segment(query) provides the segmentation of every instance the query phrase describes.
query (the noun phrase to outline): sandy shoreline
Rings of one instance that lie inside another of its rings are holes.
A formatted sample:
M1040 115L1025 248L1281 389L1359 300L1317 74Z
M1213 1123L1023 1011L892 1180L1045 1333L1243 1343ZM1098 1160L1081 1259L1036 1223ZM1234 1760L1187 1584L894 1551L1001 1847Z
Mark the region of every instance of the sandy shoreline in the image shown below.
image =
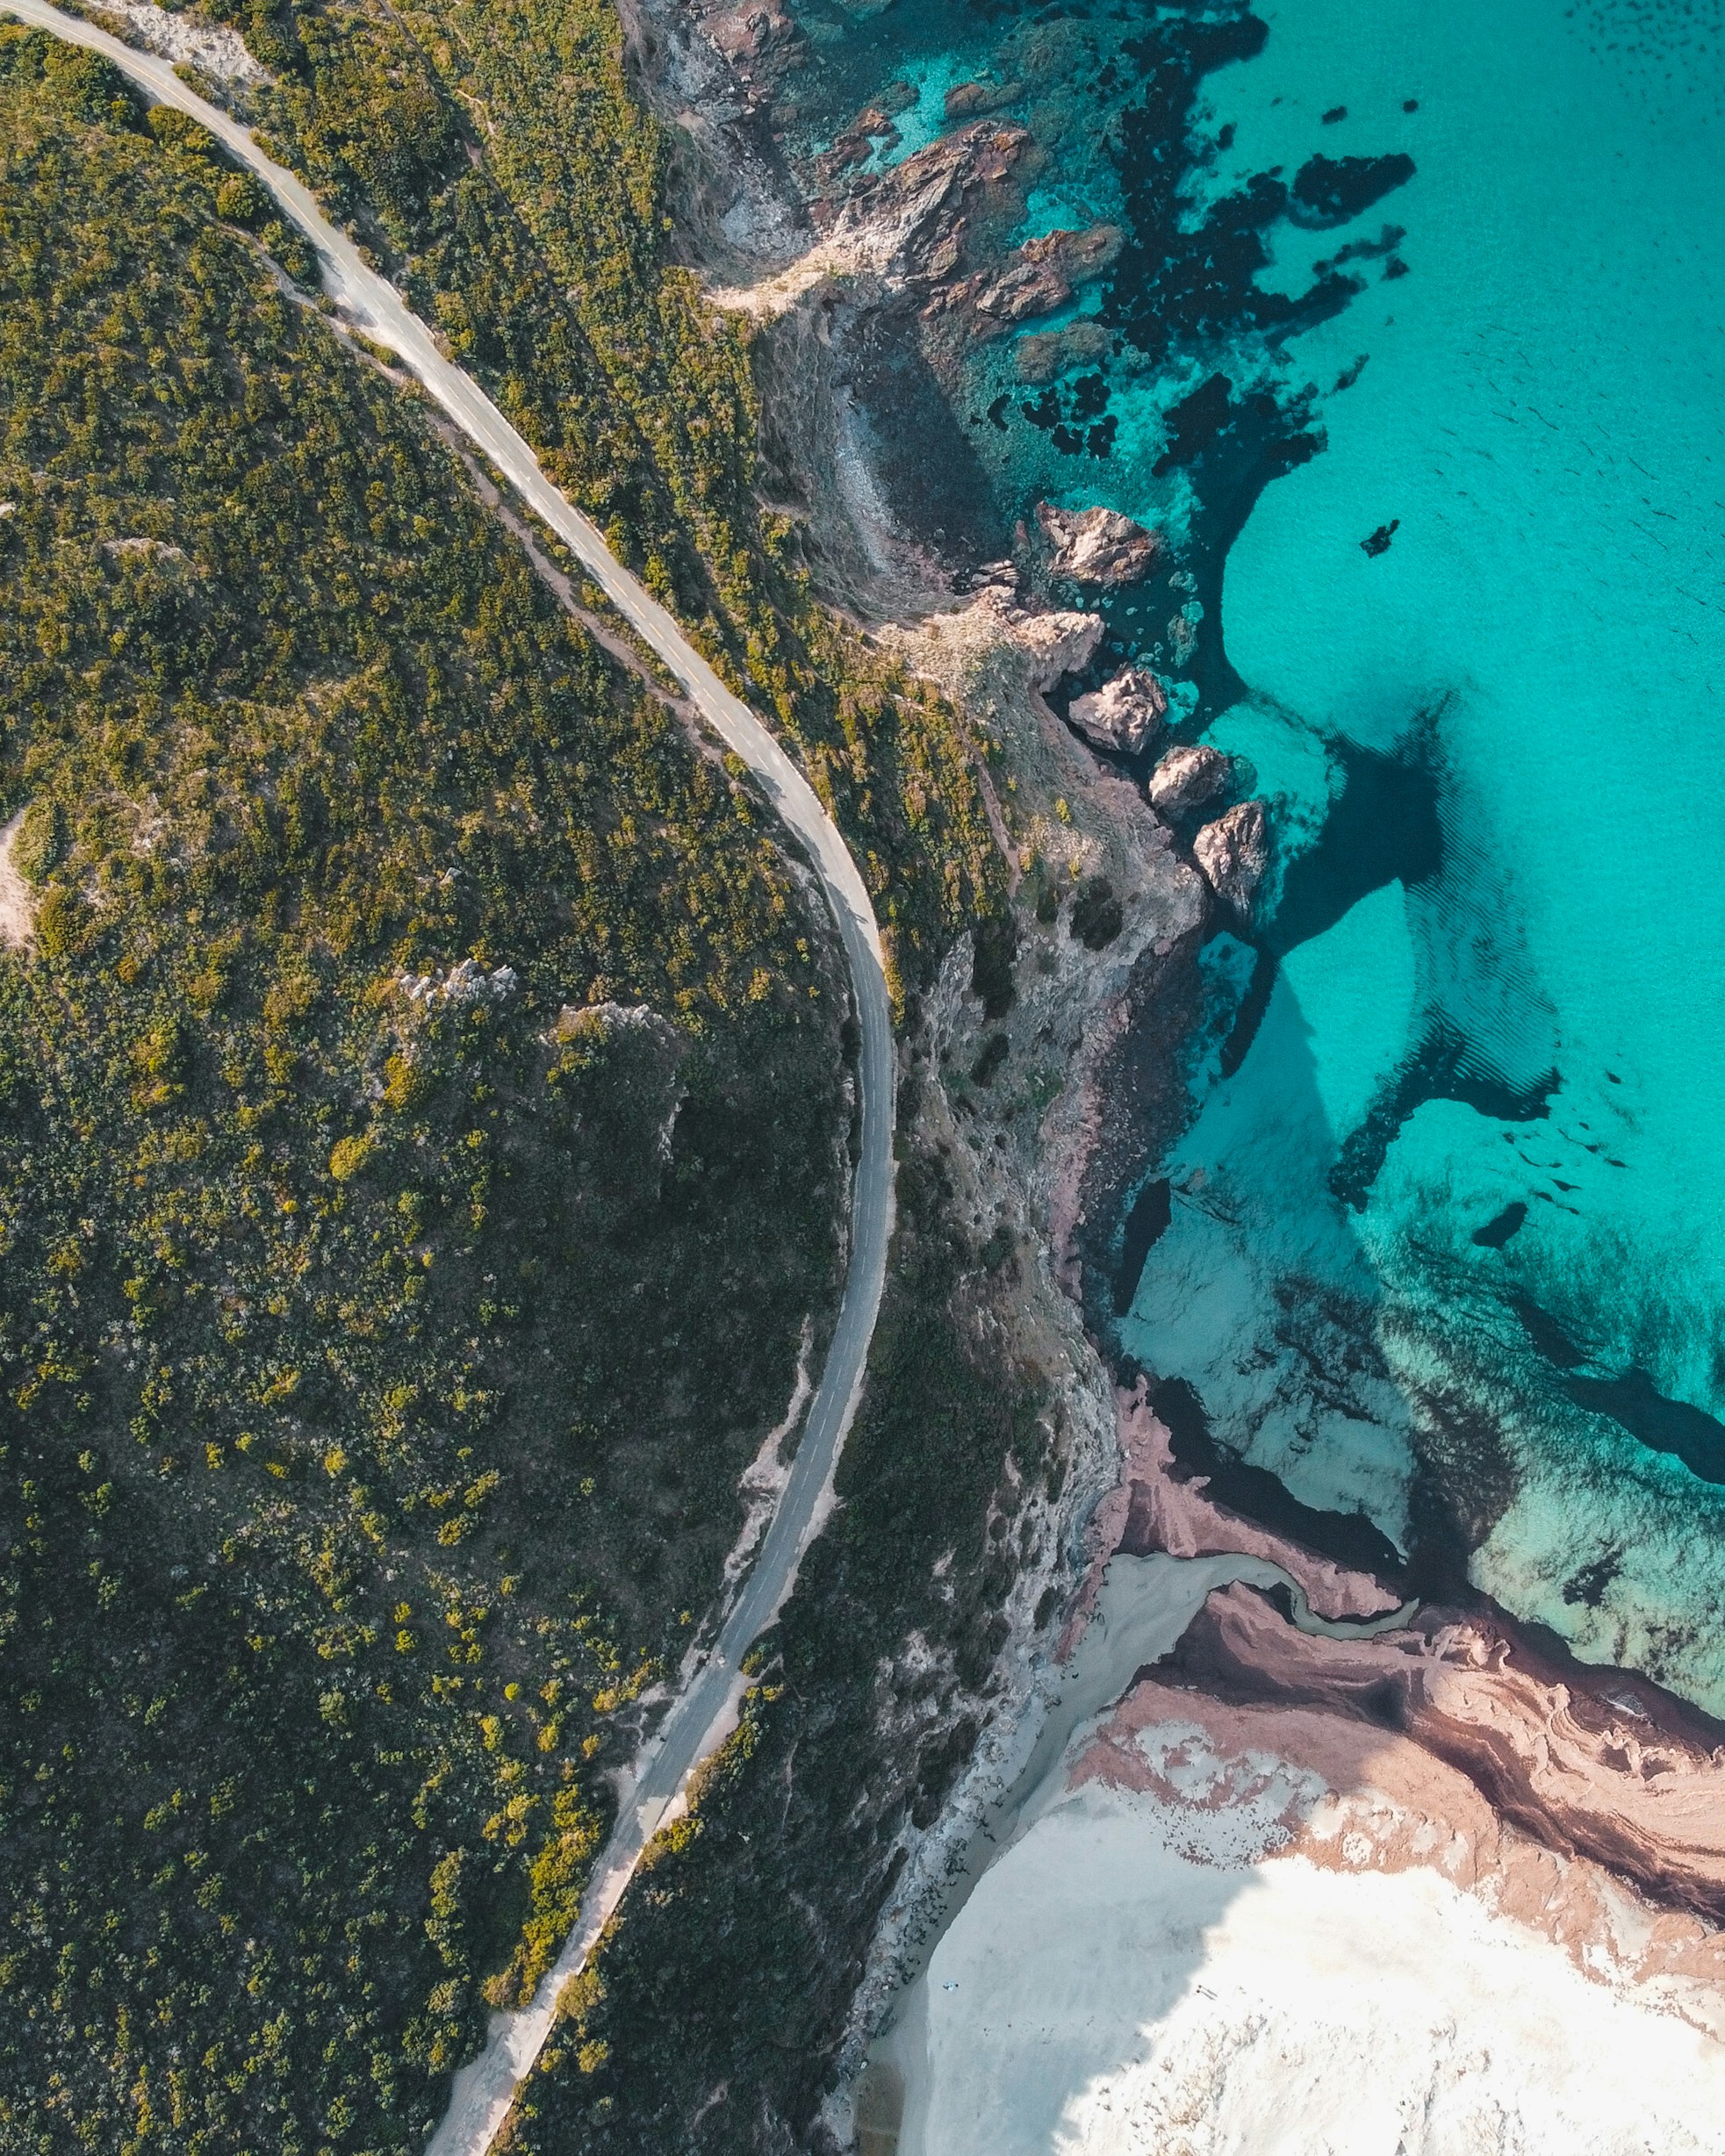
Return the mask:
M1234 1707L1140 1672L1214 1610L1263 1602L1227 1580L1265 1582L1276 1569L1259 1560L1125 1558L1115 1560L1062 1694L977 1874L967 1880L875 2052L859 2107L865 2156L1122 2156L1275 2150L1442 2156L1554 2148L1606 2155L1713 2149L1725 2079L1725 1941L1711 1924L1657 1907L1586 1858L1557 1855L1506 1822L1467 1777L1409 1740L1311 1708ZM1413 1634L1380 1633L1355 1653L1392 1658ZM1332 1642L1305 1635L1301 1651L1321 1664ZM1671 1772L1644 1757L1637 1781Z

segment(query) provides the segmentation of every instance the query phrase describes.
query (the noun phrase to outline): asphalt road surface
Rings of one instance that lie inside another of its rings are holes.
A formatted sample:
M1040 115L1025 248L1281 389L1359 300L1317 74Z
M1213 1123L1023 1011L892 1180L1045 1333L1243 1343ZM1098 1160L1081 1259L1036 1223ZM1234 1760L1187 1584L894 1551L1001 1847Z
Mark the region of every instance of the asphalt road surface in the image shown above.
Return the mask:
M154 102L173 106L201 123L262 180L319 254L325 289L344 322L397 355L463 433L578 558L587 573L678 679L703 720L747 765L816 872L844 942L860 1034L861 1144L853 1190L850 1261L837 1326L787 1485L751 1572L706 1662L672 1706L644 1755L591 1880L580 1920L528 2010L494 2016L486 2050L456 2076L449 2109L428 2146L428 2156L484 2156L550 2031L562 1986L581 1968L653 1831L729 1728L742 1685L741 1660L789 1593L801 1554L816 1530L858 1398L881 1295L893 1210L894 1067L888 1001L877 923L860 873L833 822L778 741L690 644L673 618L612 555L600 533L545 477L528 445L468 375L442 355L428 328L322 213L306 187L261 152L244 128L183 84L169 64L38 0L0 0L0 12L103 54Z

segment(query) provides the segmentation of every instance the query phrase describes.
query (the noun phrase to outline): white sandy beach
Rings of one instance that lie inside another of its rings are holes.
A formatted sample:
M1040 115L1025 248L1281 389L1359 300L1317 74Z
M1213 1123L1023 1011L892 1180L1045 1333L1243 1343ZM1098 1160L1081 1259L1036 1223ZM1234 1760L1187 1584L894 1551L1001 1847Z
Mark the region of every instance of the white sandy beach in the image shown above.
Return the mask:
M895 2047L909 2088L901 2156L1682 2156L1725 2149L1725 2049L1654 2003L1585 1979L1561 1950L1430 1870L1348 1873L1261 1851L1289 1796L1273 1771L1233 1809L1204 1815L1204 1848L1193 1847L1194 1815L1139 1793L1090 1786L1044 1815L984 1876L938 1948Z
M860 2095L866 2156L1704 2156L1725 2150L1725 1941L1705 1922L1651 1902L1590 1858L1559 1856L1511 1828L1469 1779L1414 1741L1315 1704L1312 1634L1344 1631L1306 1617L1290 1649L1313 1706L1229 1707L1152 1665L1205 1608L1275 1628L1283 1621L1227 1580L1276 1576L1261 1560L1115 1557L1051 1717L1010 1799L991 1815L999 1851L954 1892L930 1960L904 1992ZM1626 1787L1595 1786L1561 1700L1441 1635L1451 1733L1468 1728L1464 1693L1506 1762L1520 1755L1513 1709L1528 1720L1527 1741L1601 1820L1621 1816L1624 1848L1681 1845L1681 1820L1634 1822L1629 1797L1674 1806L1709 1761L1650 1732L1639 1777L1620 1728L1599 1736ZM1360 1628L1336 1669L1440 1651L1391 1619Z

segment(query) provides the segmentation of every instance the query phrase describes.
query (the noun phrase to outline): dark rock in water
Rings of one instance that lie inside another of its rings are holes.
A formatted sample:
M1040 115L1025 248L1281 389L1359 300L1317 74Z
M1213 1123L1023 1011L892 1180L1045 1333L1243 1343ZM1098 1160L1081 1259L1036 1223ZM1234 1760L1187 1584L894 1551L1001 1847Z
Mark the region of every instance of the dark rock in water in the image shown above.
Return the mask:
M1160 816L1171 819L1183 816L1225 788L1233 776L1232 759L1206 744L1176 747L1161 760L1147 782L1146 794L1150 805Z
M1376 157L1348 157L1334 160L1318 155L1308 160L1297 175L1289 197L1288 213L1294 221L1308 227L1323 228L1346 223L1412 177L1416 169L1412 158L1403 152Z
M1333 125L1346 119L1348 116L1348 108L1344 105L1338 105L1325 111L1322 117L1322 124L1327 126Z
M1112 587L1140 580L1148 571L1161 550L1158 536L1124 514L1099 507L1073 513L1044 502L1038 505L1038 521L1053 551L1050 568L1054 577L1088 585Z
M1242 914L1247 913L1269 860L1267 822L1261 803L1254 801L1237 804L1199 832L1193 844L1193 858L1218 897Z
M1399 519L1395 519L1387 524L1378 527L1364 540L1361 542L1362 550L1370 557L1376 557L1387 551L1399 524Z
M1074 699L1068 715L1073 723L1096 746L1111 752L1138 754L1161 728L1168 706L1161 682L1148 670L1127 668L1096 690Z

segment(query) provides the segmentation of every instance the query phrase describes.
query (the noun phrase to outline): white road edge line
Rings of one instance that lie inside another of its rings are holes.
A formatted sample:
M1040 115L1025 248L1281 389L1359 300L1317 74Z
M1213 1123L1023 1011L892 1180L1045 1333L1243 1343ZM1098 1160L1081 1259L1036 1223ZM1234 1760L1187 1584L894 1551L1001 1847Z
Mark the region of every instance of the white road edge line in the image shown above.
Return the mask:
M548 480L528 445L468 375L443 356L428 328L322 213L304 183L266 155L234 120L182 83L169 64L40 0L0 0L0 12L103 54L155 101L197 119L259 177L318 252L327 293L350 326L398 355L441 407L551 529L683 685L703 720L747 765L810 858L835 917L848 962L860 1034L861 1147L853 1183L850 1261L832 1342L785 1490L756 1562L705 1664L675 1702L638 1764L612 1835L590 1878L580 1918L527 2010L493 2016L485 2050L456 2074L449 2107L425 2156L485 2156L552 2029L562 1988L580 1970L620 1901L647 1841L729 1728L743 1685L742 1657L781 1607L830 1501L837 1461L861 1391L866 1354L881 1299L894 1207L894 1064L889 1005L878 923L861 873L831 818L780 744L692 646L674 619L615 557L599 530Z

